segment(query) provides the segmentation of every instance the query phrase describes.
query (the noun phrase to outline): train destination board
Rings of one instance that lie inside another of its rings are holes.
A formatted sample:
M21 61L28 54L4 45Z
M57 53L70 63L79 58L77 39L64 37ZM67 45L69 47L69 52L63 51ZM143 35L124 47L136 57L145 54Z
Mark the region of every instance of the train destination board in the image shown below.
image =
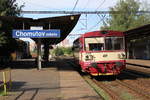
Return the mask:
M12 33L13 38L59 38L60 36L60 30L56 29L58 30L52 29L50 30L13 30L13 35Z

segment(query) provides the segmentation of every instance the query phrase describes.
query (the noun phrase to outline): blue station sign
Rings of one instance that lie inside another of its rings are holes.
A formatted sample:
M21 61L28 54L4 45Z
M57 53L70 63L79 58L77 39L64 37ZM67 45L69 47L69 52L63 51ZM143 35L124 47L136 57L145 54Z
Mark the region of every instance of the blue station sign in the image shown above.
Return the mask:
M53 30L13 30L13 32L12 33L14 34L12 34L13 38L59 38L60 36L60 30L56 30L52 29Z

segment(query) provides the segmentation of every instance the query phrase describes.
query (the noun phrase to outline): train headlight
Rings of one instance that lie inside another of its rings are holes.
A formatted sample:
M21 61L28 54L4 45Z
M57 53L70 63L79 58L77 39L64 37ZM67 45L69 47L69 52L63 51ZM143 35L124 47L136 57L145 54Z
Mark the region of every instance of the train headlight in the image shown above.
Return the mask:
M86 55L85 58L86 62L88 60L93 60L94 57L91 55Z
M107 57L109 55L107 54L103 54L103 57Z
M123 53L121 54L123 58L124 60L126 57L127 56Z
M120 53L122 54L118 54L118 58L122 59L126 59L124 58L126 57L124 53Z
M89 59L89 56L87 55L86 54L85 59Z

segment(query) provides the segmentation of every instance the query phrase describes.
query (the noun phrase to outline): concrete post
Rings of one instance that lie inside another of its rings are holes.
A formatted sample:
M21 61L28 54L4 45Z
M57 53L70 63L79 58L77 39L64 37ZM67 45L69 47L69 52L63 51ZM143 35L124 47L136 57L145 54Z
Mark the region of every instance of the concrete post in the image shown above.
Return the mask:
M38 68L40 71L42 67L41 63L42 65L41 60L42 62L41 51L41 39L39 37L37 45L37 53L38 57L37 62Z

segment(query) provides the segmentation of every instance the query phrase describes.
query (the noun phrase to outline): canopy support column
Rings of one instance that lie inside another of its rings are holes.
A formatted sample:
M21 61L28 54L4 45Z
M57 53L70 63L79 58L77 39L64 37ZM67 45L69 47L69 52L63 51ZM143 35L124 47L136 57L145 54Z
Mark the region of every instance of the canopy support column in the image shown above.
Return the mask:
M48 43L44 43L44 60L46 61L50 60L48 59L49 57L49 44Z
M37 45L37 56L38 54L37 61L38 68L40 71L42 67L41 63L42 64L41 60L42 62L41 51L41 39L39 37Z

